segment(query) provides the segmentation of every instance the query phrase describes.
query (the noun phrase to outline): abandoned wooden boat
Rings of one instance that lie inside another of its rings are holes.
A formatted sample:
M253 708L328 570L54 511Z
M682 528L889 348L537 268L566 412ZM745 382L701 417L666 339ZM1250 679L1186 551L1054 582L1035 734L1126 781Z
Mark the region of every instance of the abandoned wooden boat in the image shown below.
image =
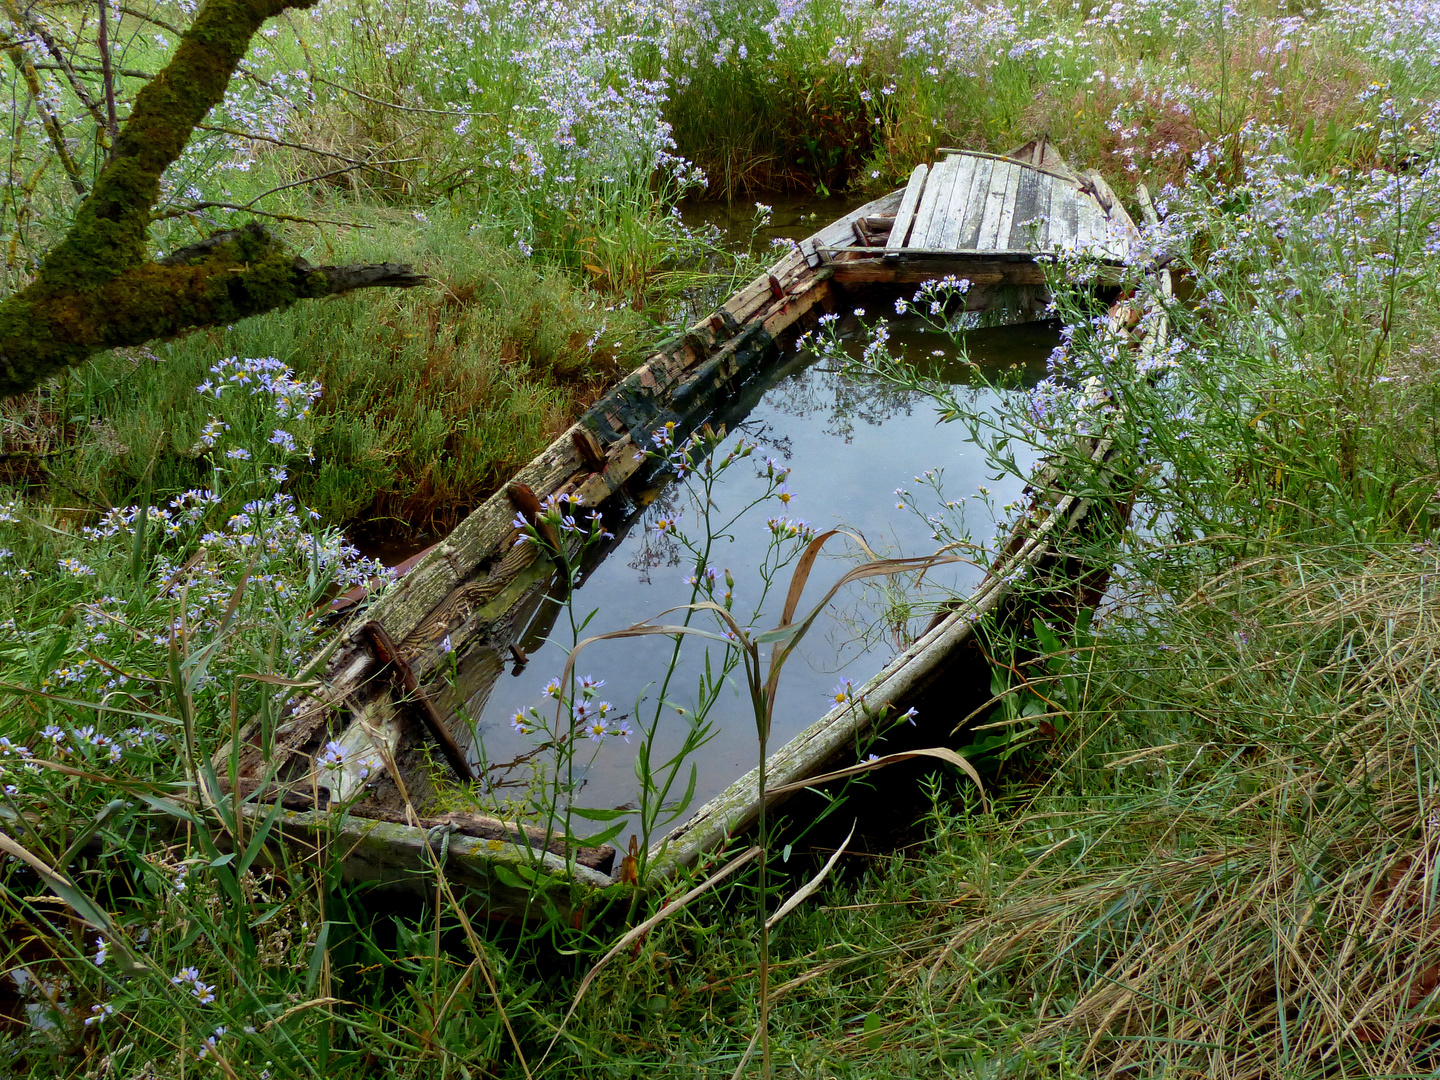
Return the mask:
M435 769L470 778L471 724L544 598L553 569L532 544L519 543L516 514L530 515L535 499L563 493L585 508L601 509L644 469L636 451L666 422L687 433L708 422L737 386L763 370L785 339L876 283L912 283L952 274L973 282L966 304L980 310L1005 294L1042 310L1046 299L1042 256L1058 251L1084 252L1113 274L1129 260L1138 229L1098 173L1074 173L1044 139L1007 156L955 151L915 170L907 186L861 207L802 241L707 318L685 331L626 378L403 576L351 618L304 676L317 678L299 704L271 730L254 721L216 755L223 798L291 844L339 849L349 879L434 892L426 877L443 842L445 872L452 885L472 890L488 913L507 918L531 911L537 889L563 908L580 895L618 883L621 873L612 848L569 850L536 829L478 815L437 812ZM769 758L769 787L798 784L844 758L883 702L902 712L952 668L983 617L1026 620L1027 604L1077 602L1076 592L1094 584L1066 552L1067 540L1113 508L1057 490L1054 471L1035 477L1032 509L981 586L860 689L854 702L833 709ZM758 811L757 775L750 773L702 808L650 852L650 872L661 877L681 873L753 821ZM1100 462L1112 445L1100 438L1086 448ZM1031 579L1022 605L1011 585L1021 575ZM356 764L377 755L385 766L379 775Z

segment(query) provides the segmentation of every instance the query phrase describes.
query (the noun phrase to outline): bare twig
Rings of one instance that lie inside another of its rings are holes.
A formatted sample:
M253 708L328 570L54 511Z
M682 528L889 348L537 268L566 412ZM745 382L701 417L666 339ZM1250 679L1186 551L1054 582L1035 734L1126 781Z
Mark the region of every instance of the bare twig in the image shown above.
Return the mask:
M39 70L59 70L66 73L68 77L71 73L102 74L104 70L103 66L84 64L72 65L60 59L53 63L40 62L33 65ZM111 70L113 74L122 77L134 78L148 81L154 78L154 73L139 70L112 66ZM72 80L72 86L76 91L78 96L84 92L79 87L84 85ZM87 99L82 97L82 104L88 104Z
M219 209L252 214L274 220L309 225L328 225L373 230L375 225L338 219L320 218L263 210L246 205L217 202L205 202L172 209L155 215L152 220L168 220L188 216L198 216L206 209Z
M34 64L21 46L13 43L6 50L24 81L50 141L76 194L83 198L87 193L87 188L80 176L78 167L66 145L63 130L58 120L48 109L42 96L42 90Z
M412 161L416 158L398 159L394 162L376 161L353 157L319 147L295 142L257 133L211 124L199 124L196 129L270 144L334 159L359 167L369 168L398 180L405 179L399 175L379 168L382 164Z
M122 4L115 8L123 14L130 15L152 24L177 36L181 36L183 32L180 28L155 16L153 12L142 11Z
M354 89L316 75L312 77L315 81L381 106L407 112L446 116L473 116L493 118L493 114L486 113L464 112L457 110L438 110L415 106L409 106L376 98Z
M259 194L245 204L234 204L206 201L169 211L165 211L152 216L153 221L183 216L206 209L217 208L261 214L280 220L294 220L306 223L309 219L292 217L287 215L263 212L253 209L255 203L278 192L347 173L359 168L370 167L368 163L361 162L325 173L306 177L273 188ZM418 160L416 157L382 162L376 164L397 164Z
M99 18L97 43L100 55L105 106L106 126L112 145L119 132L114 81L114 74L112 70L108 34L108 0L99 0Z

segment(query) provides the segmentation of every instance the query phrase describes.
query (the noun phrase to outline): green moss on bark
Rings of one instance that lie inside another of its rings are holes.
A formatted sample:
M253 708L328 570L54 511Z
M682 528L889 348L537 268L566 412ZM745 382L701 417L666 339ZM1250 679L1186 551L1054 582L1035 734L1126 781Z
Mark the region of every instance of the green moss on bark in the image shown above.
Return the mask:
M221 99L253 36L265 20L288 9L309 8L316 0L206 0L168 65L140 91L110 159L65 237L47 254L33 283L0 303L0 396L22 392L99 350L169 336L191 327L221 324L290 305L297 300L369 285L413 285L421 279L399 267L317 269L288 255L276 239L257 226L226 233L191 250L194 255L155 263L147 255L148 228L163 172L179 157L195 128Z

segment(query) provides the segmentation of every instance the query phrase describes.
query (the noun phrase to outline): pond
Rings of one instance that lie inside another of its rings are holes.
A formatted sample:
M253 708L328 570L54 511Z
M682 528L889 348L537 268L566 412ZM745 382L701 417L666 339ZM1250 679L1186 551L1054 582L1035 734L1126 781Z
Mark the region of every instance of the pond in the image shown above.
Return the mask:
M791 503L760 505L716 542L709 564L734 575L734 611L761 631L777 622L791 575L784 570L751 620L761 586L756 571L770 544L766 518L779 514L805 520L818 530L842 526L860 534L879 556L928 555L937 547L923 516L897 507L897 487L916 491L922 473L940 469L948 498L971 497L966 525L978 539L989 537L994 520L977 491L987 485L995 508L1020 497L1023 484L1013 477L996 478L962 424L940 424L929 400L870 378L849 376L791 352L764 382L745 390L727 411L727 449L740 435L758 445L753 456L732 466L714 493L710 514L717 525L765 493L768 481L757 474L769 457L786 469ZM690 536L699 531L694 480L659 485L641 495L625 521L609 523L618 536L572 597L577 622L594 613L581 636L610 632L652 618L689 599L693 560L657 522L678 519ZM837 682L844 676L859 687L922 629L929 613L908 612L899 590L856 583L842 592L805 638L781 679L770 746L777 748L830 709ZM555 706L543 693L547 682L562 672L573 637L556 600L535 619L525 642L529 663L495 683L475 727L493 781L520 783L499 763L528 758L539 737L513 731L511 717L534 706L553 718ZM672 638L652 637L599 642L586 648L575 671L605 681L599 693L633 729L653 715L672 649ZM709 716L715 734L699 753L692 811L755 765L757 752L754 718L741 686L724 689ZM1042 376L1046 359L1058 341L1058 324L1035 322L968 330L963 339L968 357L989 379L1004 370L1026 383ZM577 758L578 806L609 809L631 807L635 798L634 746L610 737L598 745L583 743ZM688 643L667 694L652 759L664 760L681 745L688 726L676 707L691 709L706 661L701 642ZM928 374L953 383L971 382L975 370L958 360L950 340L895 318L890 341L925 359ZM836 536L813 571L800 610L808 610L836 578L862 560L856 545ZM958 591L975 586L983 575L978 567L961 564L931 569L930 582ZM862 329L852 315L839 324L857 354ZM994 391L978 390L977 408L994 407Z

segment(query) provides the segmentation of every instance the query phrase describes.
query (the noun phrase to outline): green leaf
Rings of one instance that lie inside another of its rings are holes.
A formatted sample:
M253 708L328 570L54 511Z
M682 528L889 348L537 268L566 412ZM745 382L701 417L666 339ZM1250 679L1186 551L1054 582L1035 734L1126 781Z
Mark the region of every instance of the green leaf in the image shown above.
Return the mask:
M1035 634L1043 652L1052 655L1059 653L1063 647L1060 639L1053 629L1037 616L1033 620Z
M334 924L327 919L322 925L316 939L315 945L313 949L306 980L306 994L313 994L318 981L325 956L331 926Z
M269 812L259 827L254 830L243 854L237 866L237 873L243 874L263 850L265 842L283 807L282 801L277 798L273 802Z
M613 821L619 818L627 817L634 814L634 810L625 809L609 810L572 807L568 811L572 816L591 821Z
M511 867L497 862L490 865L490 870L498 881L507 888L524 890L528 890L530 886L515 873Z
M865 1045L870 1051L878 1050L883 1038L878 1032L884 1023L878 1013L868 1013L865 1018L863 1025L863 1030L865 1034Z
M143 572L145 568L146 535L148 527L150 503L152 496L152 485L151 474L147 471L143 494L138 504L139 509L133 526L134 530L130 561L131 578L138 586L143 580Z
M627 826L628 822L621 821L597 834L576 841L588 847L598 847L612 840Z
M774 629L762 633L754 640L760 644L789 640L801 631L802 627L797 623L786 627Z
M143 792L137 792L137 796L154 809L160 812L191 824L200 829L204 828L203 822L191 811L165 798L150 795Z

